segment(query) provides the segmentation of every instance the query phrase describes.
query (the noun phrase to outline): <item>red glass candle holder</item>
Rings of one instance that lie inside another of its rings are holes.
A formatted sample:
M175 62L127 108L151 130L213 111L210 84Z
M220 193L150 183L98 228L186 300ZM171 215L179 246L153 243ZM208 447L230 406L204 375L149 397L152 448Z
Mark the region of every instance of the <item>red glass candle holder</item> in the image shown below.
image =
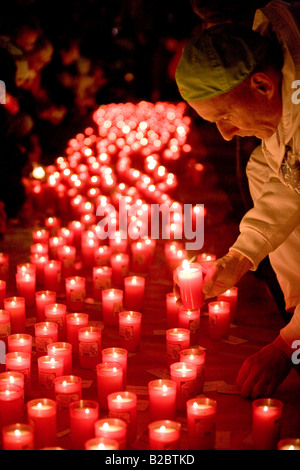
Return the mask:
M102 331L100 327L87 326L78 330L78 338L79 344L78 348L79 352L79 360L81 368L90 369L95 369L97 364L101 361L101 349Z
M149 441L149 450L177 450L180 448L181 424L175 421L167 420L162 420L153 422L148 425Z
M44 398L33 399L27 402L26 406L28 421L33 427L34 431L35 449L41 449L47 446L55 446L57 442L57 405L55 400Z
M150 417L151 421L155 421L165 419L174 420L176 415L176 398L177 388L176 383L170 380L162 379L156 379L148 383L149 406L150 408Z

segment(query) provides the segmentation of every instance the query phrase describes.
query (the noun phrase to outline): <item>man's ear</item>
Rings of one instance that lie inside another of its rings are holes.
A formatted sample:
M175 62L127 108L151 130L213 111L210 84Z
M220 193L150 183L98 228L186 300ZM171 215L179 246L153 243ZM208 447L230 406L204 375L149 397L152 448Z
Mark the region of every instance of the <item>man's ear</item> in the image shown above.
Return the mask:
M250 86L251 90L255 92L255 91L263 95L269 99L272 98L275 92L275 84L272 78L268 75L262 72L258 72L253 74L250 78Z

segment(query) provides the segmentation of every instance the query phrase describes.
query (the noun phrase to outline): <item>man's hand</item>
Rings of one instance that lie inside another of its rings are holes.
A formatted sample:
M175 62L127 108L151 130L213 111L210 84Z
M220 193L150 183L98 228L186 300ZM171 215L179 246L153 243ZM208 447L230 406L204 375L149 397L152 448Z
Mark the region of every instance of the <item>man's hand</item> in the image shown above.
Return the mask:
M215 261L207 262L202 263L203 272L204 274L203 289L202 289L206 299L213 298L229 289L237 284L244 274L251 269L252 265L251 261L243 255L236 251L232 250L223 257Z
M255 399L261 397L270 397L287 376L292 368L292 362L290 357L289 357L276 346L272 343L270 343L255 354L246 359L241 368L237 377L236 384L240 390L241 394L244 398L250 398Z
M204 277L202 290L206 299L212 298L224 292L235 285L247 271L251 269L252 263L249 259L235 250L231 250L223 257L215 261L207 261L200 263L202 266ZM177 279L174 277L174 292L177 299L177 305L181 305L180 291Z

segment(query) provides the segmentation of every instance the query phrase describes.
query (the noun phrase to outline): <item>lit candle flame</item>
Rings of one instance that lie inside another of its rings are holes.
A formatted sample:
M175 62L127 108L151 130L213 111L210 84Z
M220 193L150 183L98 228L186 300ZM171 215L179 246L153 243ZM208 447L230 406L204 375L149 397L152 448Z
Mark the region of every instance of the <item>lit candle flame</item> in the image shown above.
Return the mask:
M187 271L191 270L190 269L190 266L189 261L185 259L184 261L183 259L182 265L183 269Z

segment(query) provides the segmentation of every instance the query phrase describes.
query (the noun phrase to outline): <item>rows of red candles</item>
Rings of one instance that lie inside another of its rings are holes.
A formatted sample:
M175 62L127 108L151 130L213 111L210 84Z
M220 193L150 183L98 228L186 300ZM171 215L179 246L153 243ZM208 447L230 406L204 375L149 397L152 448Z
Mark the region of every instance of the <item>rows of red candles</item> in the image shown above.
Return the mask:
M16 296L6 297L6 281L9 270L9 257L7 253L0 254L0 302L0 334L8 349L5 359L6 371L0 374L0 422L2 430L2 445L4 449L57 448L57 415L67 413L73 449L123 449L133 445L137 435L137 395L127 390L127 353L139 351L145 287L145 278L153 259L157 240L148 237L149 209L152 203L167 204L174 212L170 224L170 239L164 242L165 259L171 274L180 266L179 278L183 270L182 263L188 256L182 241L175 240L178 229L184 225L181 207L171 196L178 180L161 162L172 162L191 151L186 141L190 122L184 115L185 106L166 103L153 104L142 102L138 104L106 105L94 112L94 124L69 142L65 156L58 157L55 164L46 168L40 179L33 179L31 196L36 212L45 211L44 225L32 231L33 242L30 248L29 259L16 267ZM182 297L188 303L178 309L172 292L166 296L167 331L166 336L166 355L170 368L170 380L155 380L148 383L150 414L149 449L179 449L181 426L176 420L177 410L186 412L190 449L210 449L214 447L216 402L203 396L205 353L198 345L202 299L197 295L203 274L200 267L194 276L182 274ZM82 378L72 374L72 362L75 354L79 357L80 368L94 370L97 383L97 401L82 399ZM236 289L211 308L218 307L222 314L221 326L214 328L215 336L227 334L236 306ZM83 272L92 278L92 302L99 305L99 326L92 323L85 312L87 279ZM105 239L96 215L99 206L107 211L114 228L113 236ZM113 348L102 348L102 335L105 326L119 328L119 345ZM26 401L31 381L32 360L37 360L40 398ZM125 196L130 233L119 232L118 203ZM29 307L35 309L34 335L26 334L26 311ZM99 419L99 410L109 410L108 418ZM194 216L204 216L196 205ZM206 259L213 259L215 255L207 253ZM203 261L203 253L196 261ZM189 295L185 297L184 284Z

